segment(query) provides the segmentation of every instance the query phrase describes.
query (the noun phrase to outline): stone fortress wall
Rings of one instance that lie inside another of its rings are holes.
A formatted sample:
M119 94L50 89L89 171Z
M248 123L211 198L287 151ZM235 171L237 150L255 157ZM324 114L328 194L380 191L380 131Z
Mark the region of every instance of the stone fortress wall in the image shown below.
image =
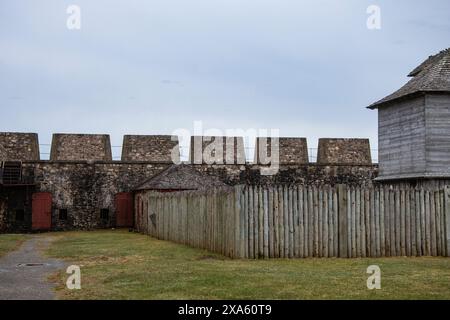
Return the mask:
M0 183L0 231L26 231L30 229L31 221L31 197L34 192L50 192L52 196L52 230L107 228L115 226L115 194L122 192L131 192L142 182L156 175L173 164L172 157L179 159L177 152L178 139L169 135L128 135L124 136L121 160L113 161L109 135L54 134L51 146L50 160L41 160L39 156L38 134L26 133L0 133L0 163L7 161L21 161L23 179L29 183L25 186L6 187ZM309 162L306 138L279 138L279 151L280 167L276 175L261 175L260 169L266 165L257 162L251 163L245 162L245 153L242 138L208 137L201 137L201 151L209 150L214 158L215 150L210 145L216 141L222 141L224 151L233 142L232 149L227 149L230 156L220 163L206 163L202 160L198 163L191 164L195 170L213 176L230 185L243 184L288 184L299 183L312 185L346 183L351 184L370 184L377 175L377 165L371 163L369 142L365 139L328 139L320 144L317 162ZM23 210L25 216L23 220L17 220L17 210ZM60 210L67 210L67 219L60 219ZM107 210L108 218L100 216L102 211ZM195 151L191 151L191 160Z

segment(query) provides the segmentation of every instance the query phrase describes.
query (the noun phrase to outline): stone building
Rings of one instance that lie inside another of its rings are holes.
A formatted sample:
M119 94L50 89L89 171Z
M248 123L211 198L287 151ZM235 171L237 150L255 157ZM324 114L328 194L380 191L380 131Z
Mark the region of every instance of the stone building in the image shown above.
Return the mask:
M306 138L280 138L280 166L277 174L270 176L260 174L263 164L246 163L242 137L230 138L234 143L230 159L226 162L188 163L175 166L172 160L177 158L177 140L170 136L125 136L121 161L112 161L109 135L57 134L53 136L50 160L40 160L36 134L23 133L0 133L0 232L23 232L35 230L62 230L128 227L133 226L132 213L135 193L144 188L162 191L189 189L197 189L240 184L316 184L370 184L377 173L377 166L369 163L353 163L349 160L342 164L340 159L352 159L351 154L342 154L354 149L345 146L346 140L342 141L342 148L329 153L336 159L327 164L309 163L307 157ZM215 157L217 151L227 147L225 137L218 138L224 143L214 144L215 139L201 137L201 150L209 152Z
M420 179L435 179L450 178L450 49L446 49L435 55L431 56L416 68L408 76L413 78L401 88L390 95L372 104L368 108L378 110L378 128L379 180Z

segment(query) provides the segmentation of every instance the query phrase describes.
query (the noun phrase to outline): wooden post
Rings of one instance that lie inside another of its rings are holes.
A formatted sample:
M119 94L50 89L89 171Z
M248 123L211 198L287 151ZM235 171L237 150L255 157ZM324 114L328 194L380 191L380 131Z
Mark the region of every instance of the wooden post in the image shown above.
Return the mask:
M274 256L279 259L280 255L279 228L280 221L279 223L279 198L278 189L276 186L273 191L274 191L274 198L273 202L274 206Z
M270 259L275 257L274 252L274 195L273 188L269 186L268 191L269 196L268 201L268 218L269 222L268 226L269 230L269 255Z
M253 187L249 185L248 189L249 197L249 225L248 229L249 239L249 258L253 259L255 258L254 235L254 212L253 191Z
M268 192L267 187L264 187L263 192L263 250L264 258L269 258L269 207Z
M361 241L361 253L362 257L366 257L368 254L366 246L366 228L368 227L367 223L365 219L365 209L366 205L365 198L366 187L365 187L361 189L360 196L360 204L361 202L360 214L361 234L360 233Z
M319 257L323 257L323 187L319 185L318 196L318 217L317 222L318 220L317 227L318 233L317 252L317 256Z
M329 234L328 225L329 225L328 216L329 211L328 204L328 197L329 191L328 187L325 187L324 190L323 199L323 203L324 203L322 208L323 210L323 220L322 218L323 226L323 231L322 236L323 240L322 247L322 255L325 257L329 257L329 249L328 245L329 237L328 232Z
M355 203L355 207L356 211L355 211L356 239L356 254L357 258L362 256L361 237L361 210L360 212L361 207L361 203L360 199L361 195L361 188L359 187L354 191L356 191L355 198L356 196Z
M305 245L304 230L304 206L303 187L299 187L298 192L299 212L299 233L297 237L298 237L299 244L299 257L305 257L304 247Z
M258 257L263 258L264 256L264 206L263 191L261 186L259 187L258 188L258 209L259 207L258 214L258 237L259 241L258 246Z
M405 200L405 191L401 189L400 198L400 248L401 254L402 256L406 256L406 247L405 240L406 236L405 227L405 219L406 212L405 214L406 209Z
M437 247L436 238L437 240L436 233L436 211L434 191L430 192L430 236L431 242L430 240L431 250L431 255L436 257L437 253Z
M444 213L445 217L444 221L445 221L444 227L445 225L445 230L444 235L446 239L446 256L450 258L450 186L446 185L444 190L445 198L445 208Z
M384 210L385 208L384 197L385 191L384 193L384 188L380 187L379 190L380 202L379 206L380 212L379 211L380 225L380 254L382 257L386 256L385 239L385 214Z
M292 202L293 208L293 227L294 247L294 257L298 257L300 256L299 243L299 212L298 207L299 209L298 196L298 188L296 185L293 190L293 198Z
M289 230L288 228L289 236L289 251L288 249L289 258L293 258L294 256L294 220L293 215L294 217L293 209L294 211L293 204L293 192L292 187L287 188L288 194L287 193L288 200L288 220Z
M284 220L285 215L284 210L285 212L284 203L284 195L285 191L283 187L279 187L278 190L279 190L278 194L279 206L279 223L280 227L279 231L280 241L280 257L284 258L285 256L285 218Z
M289 198L288 194L289 190L286 186L283 189L283 197L284 227L284 257L287 258L289 257L290 244L289 229L289 215L290 217L289 210Z
M347 187L342 184L337 185L338 207L338 233L339 253L339 257L349 257L348 252L348 226L347 203ZM449 202L450 205L450 199Z
M410 203L411 205L410 196L410 190L406 190L405 197L405 204L406 208L405 213L406 214L405 221L405 228L406 248L406 254L407 256L411 256L411 213Z

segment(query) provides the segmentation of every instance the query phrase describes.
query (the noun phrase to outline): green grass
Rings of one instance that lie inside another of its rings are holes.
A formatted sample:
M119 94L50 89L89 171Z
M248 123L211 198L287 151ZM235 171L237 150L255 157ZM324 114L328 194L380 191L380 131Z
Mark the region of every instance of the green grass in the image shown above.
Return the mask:
M14 250L20 246L26 238L28 236L21 234L0 234L0 257L13 250Z
M55 234L60 238L54 242L47 252L50 256L64 259L81 266L82 290L68 290L62 285L68 275L62 272L52 278L58 283L57 292L58 297L64 299L450 299L450 259L434 257L415 258L349 259L303 259L245 260L233 260L201 250L151 238L147 236L125 231L98 231L94 232L76 232ZM366 286L367 275L366 268L373 264L380 266L382 274L381 290L368 290Z

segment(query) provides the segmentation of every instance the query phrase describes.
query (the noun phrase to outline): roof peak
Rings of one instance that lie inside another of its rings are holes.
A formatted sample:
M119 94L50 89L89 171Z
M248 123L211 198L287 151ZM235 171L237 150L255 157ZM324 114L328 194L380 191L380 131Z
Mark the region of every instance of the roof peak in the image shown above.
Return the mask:
M416 76L425 69L431 65L434 64L446 56L450 56L450 47L446 49L442 50L438 53L430 56L418 66L408 74L408 77L414 77Z
M386 103L414 94L425 92L450 92L450 48L447 48L434 55L429 56L428 58L407 75L413 78L401 88L395 92L369 106L368 108L373 109L377 108Z

